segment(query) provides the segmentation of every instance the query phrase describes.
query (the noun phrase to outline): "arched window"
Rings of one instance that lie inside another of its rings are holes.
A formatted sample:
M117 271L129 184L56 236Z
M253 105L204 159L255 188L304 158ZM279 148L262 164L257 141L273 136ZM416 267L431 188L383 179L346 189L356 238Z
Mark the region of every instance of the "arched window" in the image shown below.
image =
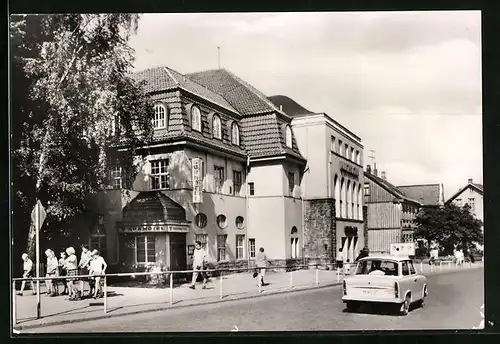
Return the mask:
M340 202L339 200L340 205L339 210L340 208L339 214L341 218L345 218L344 206L345 204L345 183L344 178L341 179L340 188L340 198L339 196Z
M359 220L363 220L363 215L362 202L361 185L362 184L358 184L357 196L358 200L358 218Z
M158 103L154 105L154 113L153 128L156 129L165 129L167 126L167 110L164 104Z
M219 228L223 229L227 227L227 219L225 215L221 214L217 216L216 221L217 219L217 224L219 227Z
M355 162L360 165L361 164L360 161L360 153L357 149L356 151L356 157Z
M240 132L239 127L237 123L232 123L232 127L231 129L232 135L231 140L232 138L232 144L239 146L240 144Z
M299 258L299 244L298 231L296 227L294 225L291 230L291 258L294 259Z
M355 205L357 202L356 184L354 181L352 185L351 204L352 208L351 211L351 217L352 219L356 219L357 217L357 210L355 206Z
M346 204L346 218L350 218L351 214L351 198L352 194L351 189L351 184L350 180L347 181L346 194L346 198L345 196Z
M201 113L200 109L196 106L192 106L191 111L191 121L192 129L196 131L201 132Z
M337 174L335 174L334 179L334 188L335 208L335 215L337 218L341 217L340 208L340 185Z
M290 148L292 148L292 131L290 126L288 125L287 124L286 131L286 146Z
M212 125L213 131L213 137L217 138L218 139L222 139L222 133L221 120L219 116L215 115L213 117L213 127Z

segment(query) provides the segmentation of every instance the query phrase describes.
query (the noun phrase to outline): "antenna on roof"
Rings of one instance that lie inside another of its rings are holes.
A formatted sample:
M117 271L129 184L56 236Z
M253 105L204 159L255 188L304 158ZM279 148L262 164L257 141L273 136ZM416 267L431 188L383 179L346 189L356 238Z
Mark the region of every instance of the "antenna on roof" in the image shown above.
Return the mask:
M370 152L371 154L367 157L371 159L372 165L374 164L375 160L375 150L370 150Z
M220 48L219 46L217 47L218 51L218 66L219 70L221 68L220 59Z

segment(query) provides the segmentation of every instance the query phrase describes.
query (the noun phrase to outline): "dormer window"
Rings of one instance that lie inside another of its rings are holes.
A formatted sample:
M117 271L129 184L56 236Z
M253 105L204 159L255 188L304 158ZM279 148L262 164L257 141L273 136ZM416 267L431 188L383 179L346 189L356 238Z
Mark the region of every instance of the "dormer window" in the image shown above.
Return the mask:
M200 109L196 106L193 106L191 109L191 117L192 129L196 131L201 132L201 113Z
M167 126L167 113L166 108L164 104L155 104L154 109L154 113L153 128L156 129L165 129Z
M290 148L292 148L292 131L290 126L288 125L287 124L286 131L286 146Z
M239 146L240 144L240 134L239 127L237 123L233 123L232 126L232 134L231 141L232 139L232 144Z
M222 139L222 135L221 120L219 116L218 115L214 115L213 118L213 137L218 139Z

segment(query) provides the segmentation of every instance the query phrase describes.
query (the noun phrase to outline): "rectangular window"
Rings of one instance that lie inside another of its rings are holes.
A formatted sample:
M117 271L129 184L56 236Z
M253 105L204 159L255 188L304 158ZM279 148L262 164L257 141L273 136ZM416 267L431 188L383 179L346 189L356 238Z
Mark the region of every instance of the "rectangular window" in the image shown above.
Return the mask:
M343 156L346 158L348 158L349 150L348 144L344 144L344 152Z
M355 161L354 148L351 148L350 153L349 159L352 161Z
M291 238L291 258L294 259L298 258L298 238Z
M100 255L104 258L108 257L107 256L107 252L106 237L105 235L91 235L90 238L90 248L91 250L96 249L98 250Z
M240 259L244 258L244 235L236 235L236 259Z
M331 136L331 150L332 152L336 152L336 141L334 136Z
M116 115L114 115L111 124L111 135L114 136L118 136L120 133L121 129L121 125L120 116Z
M151 190L165 189L169 189L169 176L168 169L168 158L163 160L151 161Z
M227 235L217 235L217 261L222 261L226 260L226 247Z
M472 212L476 211L475 210L475 199L473 198L469 198L468 203L470 207Z
M254 184L253 182L249 182L248 184L249 188L249 193L250 195L254 195Z
M113 166L111 169L111 185L113 189L121 189L122 187L122 168L119 166Z
M355 162L360 165L361 165L360 158L360 153L357 149L356 151L356 153Z
M242 175L241 171L237 171L233 170L233 194L235 195L239 195L241 190L242 180Z
M343 144L341 140L340 141L339 139L337 148L337 153L342 156L343 156Z
M224 167L220 166L214 165L214 172L215 192L218 193L222 193L223 189L225 175L224 172Z
M405 276L409 275L410 271L409 273L409 269L408 262L407 261L403 261L402 264L402 274Z
M136 263L153 263L156 261L155 242L155 235L142 235L136 237Z
M455 201L457 206L461 207L462 205L462 199L456 199Z
M206 251L207 248L208 236L207 234L195 234L195 241L200 241L201 243L202 248Z
M410 270L410 274L415 275L416 273L416 271L412 261L408 261Z
M289 195L292 196L293 196L293 193L295 185L294 176L295 176L294 172L288 172L288 179Z
M255 240L254 238L250 238L249 241L249 254L250 258L255 258L256 254L256 249Z
M370 187L369 183L365 183L364 186L364 196L370 196Z

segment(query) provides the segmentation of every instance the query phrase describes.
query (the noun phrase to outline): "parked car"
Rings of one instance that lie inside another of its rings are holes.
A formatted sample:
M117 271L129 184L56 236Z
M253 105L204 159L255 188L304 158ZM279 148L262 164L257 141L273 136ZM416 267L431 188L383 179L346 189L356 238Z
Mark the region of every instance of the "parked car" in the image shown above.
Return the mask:
M426 277L417 273L412 261L409 257L389 256L371 256L360 259L357 265L354 275L346 278L343 282L343 294L342 299L348 310L357 311L362 304L389 305L398 306L399 311L402 315L406 315L410 312L410 307L413 303L417 303L422 307L428 294Z

